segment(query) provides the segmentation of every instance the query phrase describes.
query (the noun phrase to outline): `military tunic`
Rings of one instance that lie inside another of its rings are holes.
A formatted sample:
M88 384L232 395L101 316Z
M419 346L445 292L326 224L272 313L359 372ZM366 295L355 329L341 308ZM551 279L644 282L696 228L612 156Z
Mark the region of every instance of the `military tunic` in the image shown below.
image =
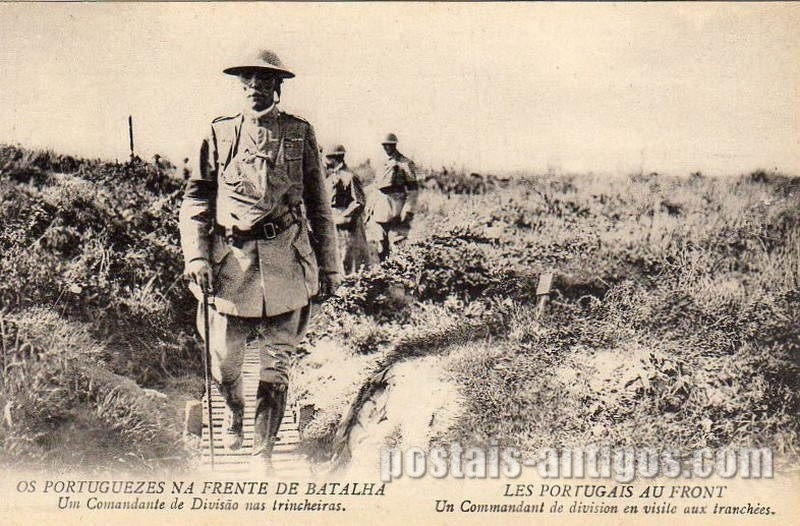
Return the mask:
M415 164L399 152L395 151L386 161L382 172L377 178L374 184L387 198L384 205L375 210L374 220L379 223L389 223L398 221L406 213L415 211L418 186Z
M287 354L302 338L308 317L310 298L319 291L318 272L336 273L338 260L335 229L329 199L319 161L317 144L313 129L306 121L273 108L260 114L243 114L215 119L208 136L201 144L199 166L188 182L180 213L181 242L186 263L203 258L210 262L213 273L214 308L211 313L212 372L218 381L233 382L240 372L246 338L254 331L266 335L262 357L262 381L286 381ZM234 242L231 233L261 231L267 235L239 243ZM199 300L203 297L198 286L191 284L192 291ZM281 227L265 228L267 222ZM198 325L202 330L202 320L198 312Z
M337 273L336 235L323 175L320 170L317 145L313 129L307 122L274 109L257 117L238 116L215 119L210 134L202 143L199 170L188 183L180 215L181 242L186 263L201 258L209 259L215 269L214 288L218 312L245 317L272 316L300 308L318 291L318 264L324 272ZM288 213L298 220L274 238L249 241L238 247L230 243L222 233L211 234L215 223L221 227L249 231L262 220L285 220ZM196 297L200 298L199 288L193 287Z
M366 201L364 192L359 178L349 170L346 164L342 162L330 171L326 180L335 222L337 226L339 254L341 263L340 271L345 274L350 274L369 264L369 256L364 227L363 212Z
M367 210L366 214L368 222L380 225L382 229L367 227L367 237L371 245L380 247L380 259L385 259L393 247L403 242L407 237L410 227L410 222L401 220L410 213L414 213L416 209L419 183L417 179L415 165L412 161L396 150L386 161L383 171L377 178L367 198Z

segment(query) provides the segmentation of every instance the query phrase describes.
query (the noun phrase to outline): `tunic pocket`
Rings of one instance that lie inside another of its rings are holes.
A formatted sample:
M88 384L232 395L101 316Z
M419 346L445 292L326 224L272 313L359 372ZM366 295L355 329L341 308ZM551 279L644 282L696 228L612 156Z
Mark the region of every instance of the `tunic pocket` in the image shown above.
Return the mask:
M288 160L298 160L302 158L303 148L304 142L302 138L294 138L290 137L284 142L285 154L285 158Z
M242 181L242 177L241 170L239 166L239 161L235 160L226 167L222 173L221 181L227 185L235 187Z
M298 182L302 181L302 161L304 142L302 138L288 138L285 142L284 146L285 150L284 155L286 164L286 168L289 179L294 182Z

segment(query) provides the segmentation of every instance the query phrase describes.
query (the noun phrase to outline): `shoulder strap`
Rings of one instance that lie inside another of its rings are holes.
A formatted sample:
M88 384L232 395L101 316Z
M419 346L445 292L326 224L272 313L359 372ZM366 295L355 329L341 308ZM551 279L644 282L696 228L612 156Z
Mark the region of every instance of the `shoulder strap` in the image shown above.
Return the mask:
M305 134L305 129L308 124L305 120L284 112L282 122L286 123L285 124L285 129L287 134L291 134L300 135L302 138Z

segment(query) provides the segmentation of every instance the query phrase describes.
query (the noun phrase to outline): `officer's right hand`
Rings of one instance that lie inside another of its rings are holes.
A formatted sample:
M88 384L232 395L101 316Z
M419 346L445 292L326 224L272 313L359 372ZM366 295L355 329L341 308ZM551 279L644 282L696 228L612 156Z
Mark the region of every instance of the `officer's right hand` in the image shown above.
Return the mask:
M199 286L201 290L207 293L213 293L213 272L208 260L200 258L191 261L187 264L184 275Z
M340 213L336 213L338 214L334 214L334 222L336 226L345 226L349 224L350 220L350 218L345 216Z

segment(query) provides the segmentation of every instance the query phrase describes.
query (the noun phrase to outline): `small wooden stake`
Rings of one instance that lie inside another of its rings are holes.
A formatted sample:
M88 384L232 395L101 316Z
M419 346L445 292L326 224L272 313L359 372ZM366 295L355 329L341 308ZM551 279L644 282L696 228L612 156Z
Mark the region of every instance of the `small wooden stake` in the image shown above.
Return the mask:
M536 315L535 316L536 320L540 319L544 313L547 301L549 299L549 295L551 291L553 276L553 272L547 272L540 275L537 287L536 295L537 299Z
M129 138L130 156L130 160L133 161L135 156L134 151L134 138L133 131L132 116L129 115L128 121L129 129Z

